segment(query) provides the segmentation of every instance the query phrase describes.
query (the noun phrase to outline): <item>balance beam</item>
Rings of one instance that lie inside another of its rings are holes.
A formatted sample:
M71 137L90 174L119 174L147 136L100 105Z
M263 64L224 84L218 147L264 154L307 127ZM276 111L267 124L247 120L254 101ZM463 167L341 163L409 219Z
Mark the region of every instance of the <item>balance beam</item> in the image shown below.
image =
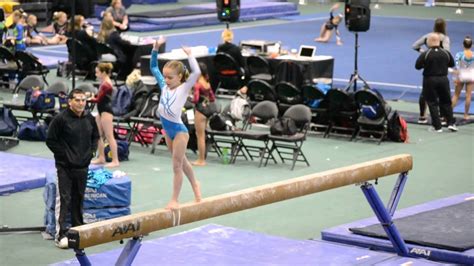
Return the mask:
M155 231L172 227L181 224L185 224L256 207L323 191L348 185L362 183L380 178L385 176L407 172L412 169L412 155L403 154L366 162L313 174L255 187L206 198L199 202L192 202L180 205L179 209L172 211L164 209L153 210L71 228L68 234L69 248L81 249L113 241L121 240L125 238L138 237Z

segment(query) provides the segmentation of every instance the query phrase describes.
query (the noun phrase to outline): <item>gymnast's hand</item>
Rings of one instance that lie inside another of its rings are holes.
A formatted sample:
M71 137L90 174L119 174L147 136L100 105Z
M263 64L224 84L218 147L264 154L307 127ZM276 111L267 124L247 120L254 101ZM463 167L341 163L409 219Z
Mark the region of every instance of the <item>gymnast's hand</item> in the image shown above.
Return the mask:
M193 53L192 52L191 48L186 46L182 46L182 50L189 56Z
M153 48L154 50L158 51L160 46L166 42L166 38L162 35L160 35L158 39L158 40L155 41Z

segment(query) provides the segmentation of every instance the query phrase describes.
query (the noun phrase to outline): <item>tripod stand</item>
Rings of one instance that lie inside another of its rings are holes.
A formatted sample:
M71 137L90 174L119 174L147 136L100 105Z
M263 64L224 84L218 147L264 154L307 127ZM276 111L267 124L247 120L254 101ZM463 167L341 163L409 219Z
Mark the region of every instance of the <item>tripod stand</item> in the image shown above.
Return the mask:
M346 91L348 91L349 90L351 86L353 86L353 90L354 92L357 91L357 80L361 80L368 89L369 87L369 86L367 82L359 75L358 70L358 46L359 48L358 41L358 32L355 32L355 53L354 70L353 74L351 76L348 86L346 87Z

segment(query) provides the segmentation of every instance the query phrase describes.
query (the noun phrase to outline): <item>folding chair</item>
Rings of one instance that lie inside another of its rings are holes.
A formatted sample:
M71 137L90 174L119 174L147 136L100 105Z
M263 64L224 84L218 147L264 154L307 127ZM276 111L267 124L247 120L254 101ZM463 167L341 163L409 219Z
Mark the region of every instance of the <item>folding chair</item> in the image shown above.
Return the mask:
M329 89L326 96L328 100L328 112L330 123L329 128L326 135L328 138L332 133L336 133L339 135L343 135L344 132L349 132L350 136L351 136L350 140L352 141L356 134L358 129L357 123L358 113L358 109L353 96L344 90L340 89Z
M10 78L10 76L18 74L20 69L20 65L15 56L10 50L3 46L0 46L0 74L2 78L4 75L8 75Z
M249 97L250 102L252 106L259 102L268 100L276 103L277 101L277 95L274 88L267 82L262 80L250 80L247 86L248 89L247 94Z
M278 104L280 113L282 114L291 106L297 104L302 104L303 102L302 93L300 89L291 83L282 81L277 84L276 84L275 88L278 98Z
M266 59L260 56L256 55L252 55L248 57L247 56L246 64L247 62L248 75L251 80L262 80L272 84L273 79L273 76L270 65Z
M233 57L225 53L217 53L214 58L213 61L215 69L216 70L219 82L216 91L216 96L219 95L225 97L233 96L237 90L239 90L241 87L245 78L245 74L243 69L241 69Z
M215 152L221 158L224 154L224 150L229 148L230 152L230 158L229 162L232 162L232 158L239 155L235 153L236 149L236 141L234 137L235 132L242 130L245 126L247 122L247 118L246 117L242 123L241 127L236 127L232 129L222 130L216 130L211 128L212 123L212 119L217 119L213 116L223 115L229 121L233 124L235 124L230 114L230 105L227 105L222 111L218 109L218 113L211 117L210 119L209 125L206 129L206 157L208 152ZM241 155L246 159L248 159L246 155L242 153Z
M306 139L306 135L310 125L311 119L311 110L306 106L302 104L292 105L283 115L282 118L289 118L295 121L298 131L296 134L290 136L284 135L280 136L270 134L268 137L272 144L269 152L266 158L265 165L266 166L268 161L271 157L273 152L276 151L283 163L287 160L292 160L292 165L291 170L293 170L295 166L296 161L300 161L305 162L309 167L309 163L301 148L303 144ZM291 157L284 157L288 155L291 155Z
M47 74L49 73L49 69L42 64L39 60L39 59L29 52L21 51L17 51L15 54L20 66L20 70L19 73L21 78L23 78L32 75L38 75L42 76L42 78L45 84L49 85L46 79ZM17 89L16 88L15 93L17 93Z
M320 131L319 129L321 128L323 132L323 136L326 137L327 132L329 128L328 110L327 107L328 100L326 98L326 94L320 89L310 84L307 84L302 86L303 100L304 104L308 106L312 113L312 123L310 128L316 131Z
M360 114L357 120L358 126L359 124L359 129L355 137L355 141L359 137L361 133L365 133L369 134L369 138L375 134L381 136L378 138L372 138L377 141L378 146L387 134L388 116L392 108L386 104L382 97L375 92L369 89L364 89L356 92L354 96L360 111Z
M270 154L269 143L269 130L267 125L267 130L253 130L247 129L253 125L249 122L243 131L234 131L234 137L236 140L236 145L235 152L231 158L231 162L234 164L238 153L243 150L248 154L252 161L255 157L259 157L259 167L261 166L266 155L268 155L276 164L277 162L273 155ZM250 115L252 120L255 120L255 123L264 124L271 124L278 116L278 108L275 102L269 101L263 101L258 103L253 107ZM252 140L252 144L246 142ZM257 145L257 143L261 143L263 145ZM258 156L255 155L256 152Z

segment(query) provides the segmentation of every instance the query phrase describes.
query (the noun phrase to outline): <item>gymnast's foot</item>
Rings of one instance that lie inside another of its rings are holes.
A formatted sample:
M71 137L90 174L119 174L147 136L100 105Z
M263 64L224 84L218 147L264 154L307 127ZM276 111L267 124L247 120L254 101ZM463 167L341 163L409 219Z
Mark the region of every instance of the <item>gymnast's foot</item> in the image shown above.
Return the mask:
M178 209L179 207L179 203L177 201L173 200L172 200L167 204L168 205L164 208L170 210Z
M192 161L192 165L197 166L206 166L206 162L201 160L197 160L193 162Z
M114 168L119 166L120 165L119 162L112 162L105 164L105 167L110 168Z
M91 164L105 164L106 160L105 162L105 159L97 158L93 160L92 159Z

